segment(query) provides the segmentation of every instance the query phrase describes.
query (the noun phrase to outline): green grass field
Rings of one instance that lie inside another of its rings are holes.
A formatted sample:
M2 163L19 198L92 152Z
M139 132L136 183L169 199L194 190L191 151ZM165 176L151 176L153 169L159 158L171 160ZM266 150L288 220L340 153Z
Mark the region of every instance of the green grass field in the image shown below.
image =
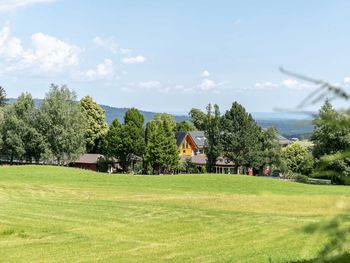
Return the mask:
M0 262L300 262L315 258L329 239L325 232L308 233L305 229L311 226L325 223L337 215L345 212L350 201L350 188L342 186L325 186L307 185L262 178L227 175L134 176L110 175L84 171L71 168L29 166L25 167L0 167Z

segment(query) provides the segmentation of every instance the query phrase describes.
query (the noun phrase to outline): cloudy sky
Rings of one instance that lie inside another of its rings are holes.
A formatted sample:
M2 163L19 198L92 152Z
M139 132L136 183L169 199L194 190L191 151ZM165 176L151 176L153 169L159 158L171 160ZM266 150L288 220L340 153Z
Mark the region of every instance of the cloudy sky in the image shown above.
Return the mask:
M276 108L292 108L314 89L313 85L292 78L283 74L278 70L279 66L317 78L321 78L348 88L350 84L350 1L304 0L283 1L183 0L170 1L156 0L101 0L97 1L69 0L0 0L0 83L11 97L16 97L22 92L31 92L35 98L43 98L51 83L66 84L81 97L88 94L100 103L118 107L137 107L145 110L175 112L186 112L193 107L204 108L210 102L219 104L222 109L227 109L234 100L243 104L249 111L256 112L272 111Z

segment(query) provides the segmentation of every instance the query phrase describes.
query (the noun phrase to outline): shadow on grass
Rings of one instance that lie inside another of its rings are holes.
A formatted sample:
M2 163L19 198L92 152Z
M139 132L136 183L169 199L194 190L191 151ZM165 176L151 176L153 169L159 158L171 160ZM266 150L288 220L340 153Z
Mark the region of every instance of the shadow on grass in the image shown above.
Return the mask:
M319 253L315 259L309 260L304 260L293 262L296 263L345 263L350 262L350 210L347 213L337 216L328 222L320 224L312 224L304 228L305 233L311 234L316 233L323 233L328 237L328 241L323 248Z

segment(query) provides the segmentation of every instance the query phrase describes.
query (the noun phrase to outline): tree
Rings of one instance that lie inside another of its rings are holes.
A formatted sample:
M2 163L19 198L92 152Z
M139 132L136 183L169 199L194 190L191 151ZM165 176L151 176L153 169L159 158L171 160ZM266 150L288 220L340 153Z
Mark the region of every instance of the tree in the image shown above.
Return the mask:
M145 149L144 126L144 117L138 110L133 108L128 110L125 115L124 119L124 123L122 126L117 119L114 120L106 137L104 148L107 154L114 157L118 158L122 167L124 172L126 172L129 170L130 166L134 164L135 157L139 157L143 158L144 153Z
M119 156L120 160L121 160L124 171L127 171L131 164L133 167L135 157L139 157L143 158L144 153L145 149L144 124L144 117L137 109L133 108L128 110L125 114L124 120L124 124L121 131L122 141L120 149Z
M100 151L101 143L108 130L108 125L106 121L104 110L89 96L85 96L85 97L81 99L79 106L87 122L87 128L85 132L86 147L87 153L96 153Z
M4 107L6 104L7 103L6 92L4 88L0 86L0 107Z
M189 113L189 114L193 123L197 130L199 130L203 131L205 128L206 114L199 109L194 108L193 107Z
M176 123L175 132L184 132L195 131L196 129L196 127L190 122L186 120L184 121L178 122Z
M350 118L345 114L340 113L336 111L327 99L319 112L318 118L314 120L315 129L311 137L311 139L315 145L313 151L315 158L319 158L325 155L333 154L350 148L350 126L341 124L345 122Z
M276 129L272 127L262 131L260 139L261 143L261 151L259 155L261 159L260 162L260 172L262 172L264 168L264 167L269 166L276 165L274 166L280 167L282 163L281 160L281 148L278 142Z
M207 161L206 168L209 173L213 172L213 169L216 163L218 158L222 152L222 146L220 138L221 134L221 118L219 109L218 105L214 104L214 113L210 103L207 107L207 113L205 125L205 134L206 138L205 147L205 152L207 157Z
M312 173L313 167L314 162L311 154L307 148L296 142L296 143L289 145L285 148L283 148L282 153L283 159L288 169L293 172L302 174L304 175L308 175Z
M76 103L76 97L75 93L70 91L66 86L59 86L52 84L49 91L40 108L38 120L41 134L45 135L45 139L48 144L55 161L60 165L76 159L85 152L85 134L86 128L84 116L80 110L78 103Z
M121 135L122 126L119 121L117 117L112 123L109 128L107 134L104 139L102 149L103 149L103 153L108 156L111 157L119 158L119 148L122 142L120 141L122 140Z
M25 160L31 163L34 158L38 162L47 149L45 141L43 137L36 128L37 111L34 106L34 102L30 94L22 94L17 100L16 102L9 106L5 111L2 129L2 137L3 147L2 154L8 157L12 163L15 157L18 160Z
M24 130L21 121L18 117L15 112L14 107L7 107L4 112L4 118L1 129L2 145L1 151L1 155L5 157L6 159L10 160L11 165L15 159L20 160L22 159L25 153L25 150L22 138Z
M234 102L230 110L228 110L222 118L222 132L221 136L222 140L224 156L234 163L237 169L241 166L246 167L253 167L258 168L260 165L258 154L261 148L259 140L261 131L261 129L254 120L251 115L246 112L243 106L236 102Z
M179 159L177 147L175 139L173 132L175 126L175 122L171 115L165 114L157 114L152 121L149 122L146 127L146 144L145 159L146 165L151 167L153 173L158 173L170 172L178 166Z

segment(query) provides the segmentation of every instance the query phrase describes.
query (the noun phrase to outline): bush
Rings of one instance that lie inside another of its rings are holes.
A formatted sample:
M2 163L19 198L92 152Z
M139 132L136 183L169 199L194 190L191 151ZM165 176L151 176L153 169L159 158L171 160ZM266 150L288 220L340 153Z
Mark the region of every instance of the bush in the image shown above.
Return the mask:
M306 176L298 173L294 173L294 172L289 171L283 175L283 179L291 180L294 181L303 183L307 183L309 178L309 177Z

